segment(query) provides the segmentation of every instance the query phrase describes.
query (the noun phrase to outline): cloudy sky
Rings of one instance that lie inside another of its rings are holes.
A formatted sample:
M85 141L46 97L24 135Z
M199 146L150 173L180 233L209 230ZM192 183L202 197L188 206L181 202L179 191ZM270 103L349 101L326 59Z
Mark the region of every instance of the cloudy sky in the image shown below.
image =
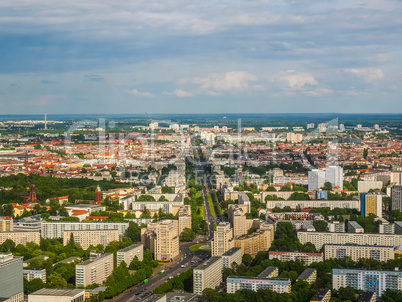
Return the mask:
M1 0L0 6L0 114L61 113L264 113L288 112L393 113L402 112L402 2L397 0L280 0L254 1L222 0L218 1L170 0L159 1L149 0L115 1L109 0Z

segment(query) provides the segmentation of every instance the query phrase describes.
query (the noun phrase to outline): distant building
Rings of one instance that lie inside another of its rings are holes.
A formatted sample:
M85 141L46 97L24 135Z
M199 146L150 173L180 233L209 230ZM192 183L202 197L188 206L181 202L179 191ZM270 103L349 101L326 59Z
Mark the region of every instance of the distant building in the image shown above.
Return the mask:
M105 247L112 241L119 241L119 236L117 230L92 230L90 231L64 231L63 236L63 245L67 245L70 240L72 235L75 243L79 243L84 250L89 248L91 245L94 246L101 244Z
M325 244L325 261L332 258L343 259L346 257L350 257L353 261L357 261L361 258L379 260L377 261L385 262L392 259L393 261L395 255L393 246L383 246L361 245L351 245L329 244Z
M201 295L205 288L209 288L214 289L219 286L222 281L222 257L211 257L193 270L193 290L194 294Z
M39 290L28 295L28 302L55 302L53 301L62 302L81 302L85 300L85 289L67 289L47 288L43 288Z
M383 182L382 181L364 180L360 180L362 181L358 181L358 191L361 193L367 193L371 190L381 190L383 186Z
M212 256L221 256L226 252L232 248L234 247L233 229L231 228L229 223L227 222L222 222L217 225L216 230L214 233L214 238L211 243L212 249Z
M222 260L224 269L225 268L231 268L233 263L235 263L238 265L242 263L242 253L241 248L237 248L236 247L229 249L229 250L222 254Z
M227 285L227 293L234 293L242 289L246 289L256 291L259 289L269 289L275 292L280 293L290 293L291 289L291 283L290 279L278 278L263 278L244 276L229 276L226 281Z
M357 269L351 269L342 268L338 269L332 269L332 279L333 289L337 290L342 287L346 287L349 286L355 289L359 290L375 292L377 297L381 297L386 289L397 290L402 290L402 271L369 270Z
M37 202L36 192L36 188L35 184L31 184L29 189L29 193L28 196L24 196L24 203L33 203Z
M22 232L15 231L11 232L0 232L0 244L4 243L7 239L11 239L15 244L16 246L19 244L26 245L27 242L33 242L37 244L41 243L40 242L40 233L38 232Z
M316 281L317 275L317 270L313 268L307 268L297 277L296 281L298 281L302 280L307 282L310 284L314 283Z
M348 233L364 233L364 228L361 226L355 221L349 221L348 224Z
M324 260L323 253L319 252L301 252L279 251L269 251L269 259L278 259L281 261L300 261L305 265L310 265L314 262L323 262Z
M366 217L367 217L371 214L373 214L378 217L382 217L383 200L383 195L381 194L373 194L363 193L360 195L361 205L361 216Z
M273 278L278 277L279 273L279 271L278 267L274 266L269 266L263 270L257 277L260 278Z
M96 205L100 205L102 201L102 193L100 188L99 185L98 185L95 191L95 200L94 204Z
M90 259L80 263L76 264L76 285L77 287L81 286L85 287L92 284L101 284L105 283L107 278L111 275L114 268L114 262L112 253L108 253L104 254L92 251L90 255Z
M242 249L242 255L248 254L253 257L257 255L261 251L267 251L271 245L273 238L273 233L272 231L274 226L272 225L272 230L259 229L251 234L241 236L234 239L234 246Z
M46 270L44 269L37 269L23 268L23 277L29 281L31 281L34 279L41 279L45 284L46 282Z
M185 205L181 207L180 207L177 214L178 220L179 235L181 235L181 234L185 228L187 228L191 229L192 227L192 223L191 210L190 206L186 205Z
M329 223L328 224L329 232L342 233L346 232L345 231L345 224L346 223L337 221L333 221Z
M331 291L328 289L319 289L310 300L310 302L329 302L331 298Z
M391 210L398 210L402 211L402 185L395 185L397 186L392 186L391 191Z
M117 252L117 266L120 266L121 262L122 262L124 261L128 267L135 257L137 257L139 261L143 261L143 252L144 248L143 244L133 244L129 246L118 251Z
M4 301L17 302L24 300L23 283L23 270L22 257L14 257L12 254L0 253L0 301Z
M0 232L9 232L14 230L13 225L13 221L12 217L8 216L9 217L0 217Z
M338 186L343 191L343 168L338 166L330 166L324 170L318 169L314 169L308 172L309 186L309 192L314 190L319 189L324 186L325 182L330 182L333 188Z
M164 261L171 261L179 255L179 243L178 224L178 220L163 220L156 223L152 223L148 224L147 229L141 229L141 241L145 249L150 249L154 254L155 260Z

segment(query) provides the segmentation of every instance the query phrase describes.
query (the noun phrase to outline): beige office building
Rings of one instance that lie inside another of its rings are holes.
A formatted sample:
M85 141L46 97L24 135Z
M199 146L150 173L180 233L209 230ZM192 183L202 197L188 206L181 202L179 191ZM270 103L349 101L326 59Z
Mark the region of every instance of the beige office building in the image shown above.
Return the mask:
M150 249L154 254L155 260L164 261L171 261L179 255L179 243L178 224L178 220L163 220L156 223L152 223L148 224L147 229L141 229L141 239L144 249Z
M93 251L90 255L90 259L87 260L76 265L76 287L82 286L86 287L87 286L95 283L99 285L104 284L106 281L107 277L111 275L114 268L114 261L112 253L103 254L101 253L97 253Z
M214 289L219 286L222 281L222 257L212 257L197 267L193 271L193 290L194 294L201 295L204 289L209 288Z
M66 246L70 240L72 234L73 234L75 243L79 243L81 247L85 250L91 245L95 246L101 243L105 248L111 241L119 241L119 237L118 230L92 230L88 231L63 231L63 242Z
M353 261L357 261L361 258L369 258L374 259L380 261L387 261L393 259L395 254L394 247L389 246L355 245L347 245L329 244L325 244L325 260L333 258L342 259L346 257L350 257Z
M137 257L139 261L143 261L143 252L144 248L143 244L134 244L122 249L117 252L117 266L120 266L121 262L122 262L124 261L128 267L135 257Z
M232 248L234 247L233 229L231 228L229 223L227 222L222 222L217 225L216 230L214 233L214 238L211 243L212 249L212 256L221 256L226 252Z
M0 217L0 232L8 232L13 231L13 219L10 217Z
M186 205L181 207L180 208L177 214L178 218L178 222L179 234L180 235L185 228L193 229L192 228L191 209L189 206Z
M316 249L320 250L324 244L344 244L367 245L390 246L398 246L402 245L402 235L385 234L369 233L339 233L317 232L298 232L297 236L302 244L309 242L315 245Z
M254 257L261 251L266 251L269 249L274 238L272 233L270 229L265 230L260 228L260 229L253 233L248 235L244 235L234 239L234 246L242 249L242 255L249 254Z
M16 246L19 244L26 245L27 242L33 242L37 244L41 243L40 242L40 232L0 232L0 244L4 243L5 240L10 239L14 242Z

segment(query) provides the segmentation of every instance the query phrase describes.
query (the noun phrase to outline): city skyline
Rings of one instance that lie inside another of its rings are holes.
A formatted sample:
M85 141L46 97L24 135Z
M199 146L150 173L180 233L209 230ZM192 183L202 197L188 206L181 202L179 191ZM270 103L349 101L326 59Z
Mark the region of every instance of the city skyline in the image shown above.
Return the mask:
M111 4L106 1L75 1L55 4L49 0L19 1L4 1L0 6L2 13L0 35L2 54L0 61L0 109L3 114L64 114L91 113L97 114L184 113L284 113L288 112L309 113L331 112L348 113L402 113L400 99L402 91L398 81L402 73L401 67L400 17L402 10L402 3L395 1L341 1L318 3L307 1L282 1L271 3L267 1L204 3L145 1Z

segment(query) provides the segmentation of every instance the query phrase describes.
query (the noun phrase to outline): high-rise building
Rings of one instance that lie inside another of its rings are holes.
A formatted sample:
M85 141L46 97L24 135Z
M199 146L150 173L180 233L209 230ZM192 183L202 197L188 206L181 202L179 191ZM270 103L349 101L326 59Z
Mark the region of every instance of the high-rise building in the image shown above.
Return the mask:
M119 241L119 236L117 230L93 230L89 231L64 231L63 236L63 241L64 245L68 244L72 235L75 243L79 243L84 250L89 248L91 245L94 246L101 244L105 247L112 241Z
M214 233L214 238L211 243L212 247L212 256L220 256L229 250L234 247L233 229L231 228L229 223L227 222L222 222L217 225L216 230Z
M308 172L308 189L311 191L318 189L324 186L325 180L325 171L323 170L318 169L314 169Z
M144 249L150 249L154 254L155 260L166 261L171 261L179 255L179 244L178 221L176 220L163 220L156 223L152 223L148 224L147 229L141 229L141 241L144 246Z
M124 261L128 267L135 257L137 257L139 261L143 261L143 252L144 248L143 244L133 244L129 246L118 251L117 252L117 266L120 266L121 262L122 262Z
M378 217L382 217L383 199L383 195L381 194L375 194L361 193L360 197L361 205L361 216L366 217L367 217L371 214L373 214Z
M231 268L233 263L235 263L239 266L242 262L242 253L241 248L237 248L236 247L232 248L223 254L222 255L223 268Z
M398 210L402 211L402 185L395 185L397 186L392 186L391 191L391 210Z
M102 284L106 281L107 277L111 275L114 268L114 262L112 253L108 253L104 254L100 253L96 253L96 251L92 251L90 254L90 259L80 263L76 264L76 286L87 286L93 284Z
M391 171L390 177L390 181L391 185L402 185L402 171L393 171L392 173Z
M211 257L193 270L193 290L194 294L201 295L204 289L209 288L214 289L219 286L222 281L222 257Z
M233 211L231 222L232 220L233 233L234 237L238 237L247 234L248 230L251 226L252 222L252 220L247 220L246 217L245 213L239 208L237 208L237 209Z
M180 207L177 214L178 220L179 236L185 228L189 228L190 229L192 228L192 224L191 209L188 205L185 205Z
M14 230L13 220L12 217L8 216L6 217L0 217L0 232L9 232Z
M15 257L11 254L0 253L0 301L4 301L17 302L24 300L23 285L23 257Z
M357 261L361 258L378 260L379 261L385 262L389 260L394 259L395 254L393 246L384 246L362 245L356 245L334 244L325 244L325 260L333 258L339 259L343 259L346 257L350 257L353 261Z
M308 178L309 190L311 191L322 188L326 182L330 182L333 188L338 186L343 191L343 168L338 166L330 166L324 170L318 169L314 169L308 172Z
M369 270L357 269L350 269L342 268L338 269L332 269L333 289L337 290L342 287L351 287L355 289L360 290L366 291L375 292L378 297L382 296L385 290L389 289L394 290L402 290L402 271Z

